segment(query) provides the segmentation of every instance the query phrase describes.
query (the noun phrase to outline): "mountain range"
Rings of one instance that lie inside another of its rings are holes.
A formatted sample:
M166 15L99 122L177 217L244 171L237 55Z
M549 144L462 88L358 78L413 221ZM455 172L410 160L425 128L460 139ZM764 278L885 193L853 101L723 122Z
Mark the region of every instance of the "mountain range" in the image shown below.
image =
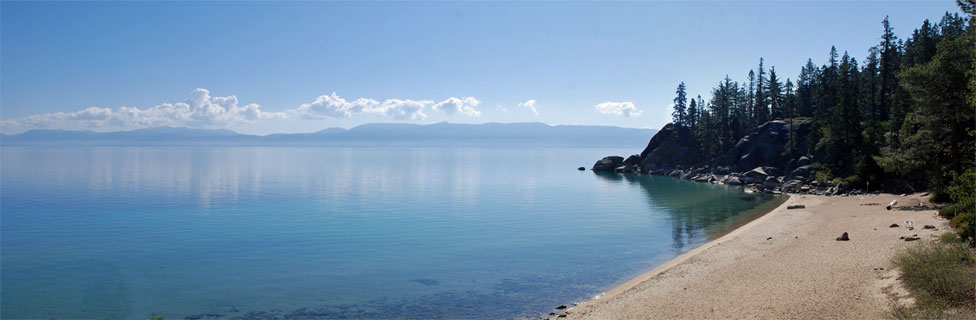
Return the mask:
M340 128L330 128L310 133L255 135L243 134L223 129L205 129L161 127L111 132L36 129L13 135L0 134L0 145L7 146L51 145L66 146L72 145L83 146L290 146L408 147L465 146L534 146L571 147L630 147L644 145L658 130L627 128L609 126L563 125L552 126L542 123L495 123L473 124L437 123L427 125L388 123L365 124L348 129Z

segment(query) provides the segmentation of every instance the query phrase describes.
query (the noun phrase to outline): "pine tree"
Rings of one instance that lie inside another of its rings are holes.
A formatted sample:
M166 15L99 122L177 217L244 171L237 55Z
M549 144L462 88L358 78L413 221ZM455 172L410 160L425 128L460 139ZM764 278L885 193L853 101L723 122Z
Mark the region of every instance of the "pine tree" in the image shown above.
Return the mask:
M780 109L782 109L781 84L779 79L776 77L775 66L770 69L769 90L769 98L771 110L771 119L782 119L784 116L784 112Z
M882 41L880 44L881 55L879 65L880 79L879 98L879 112L880 120L888 120L892 107L892 102L897 85L896 79L896 75L899 65L898 61L900 55L897 44L897 38L894 34L889 22L887 15L882 22L883 28ZM897 130L897 128L890 128L890 130Z
M684 82L681 82L678 86L676 90L676 96L673 101L674 103L674 110L672 114L673 119L672 121L675 125L682 126L688 126L687 115L686 105L687 107L686 88Z
M760 57L760 61L757 78L757 82L755 90L755 100L753 113L755 122L754 125L759 125L768 121L768 105L765 94L766 86L764 85L765 73L763 65L764 63L764 59Z
M688 124L691 129L694 130L698 123L698 118L699 116L697 102L694 98L690 100L688 110Z

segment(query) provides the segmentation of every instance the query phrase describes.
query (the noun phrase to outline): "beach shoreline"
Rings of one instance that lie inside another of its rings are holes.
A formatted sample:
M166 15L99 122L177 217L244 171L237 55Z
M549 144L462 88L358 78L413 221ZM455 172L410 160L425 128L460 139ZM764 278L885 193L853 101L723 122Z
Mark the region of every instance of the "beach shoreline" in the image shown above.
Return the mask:
M638 319L779 318L878 318L891 302L891 292L899 292L890 260L895 253L911 244L898 237L917 234L925 241L936 237L947 229L947 221L938 217L936 210L917 205L928 201L918 194L910 195L873 194L857 196L794 195L767 213L701 246L683 254L649 271L632 278L596 297L545 318L565 315L570 318L593 319ZM901 205L886 211L885 204L896 198ZM850 241L836 241L843 232L850 232ZM908 230L904 223L913 220L914 230ZM803 209L787 209L794 204L805 205ZM923 229L923 225L933 225L937 229ZM889 227L896 222L900 227Z

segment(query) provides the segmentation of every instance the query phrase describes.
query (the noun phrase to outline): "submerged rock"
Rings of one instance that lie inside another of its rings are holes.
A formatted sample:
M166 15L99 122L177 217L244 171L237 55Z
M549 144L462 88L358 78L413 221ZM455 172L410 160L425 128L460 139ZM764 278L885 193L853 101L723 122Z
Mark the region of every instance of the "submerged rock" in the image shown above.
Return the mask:
M579 167L578 170L581 171L585 171L585 167Z

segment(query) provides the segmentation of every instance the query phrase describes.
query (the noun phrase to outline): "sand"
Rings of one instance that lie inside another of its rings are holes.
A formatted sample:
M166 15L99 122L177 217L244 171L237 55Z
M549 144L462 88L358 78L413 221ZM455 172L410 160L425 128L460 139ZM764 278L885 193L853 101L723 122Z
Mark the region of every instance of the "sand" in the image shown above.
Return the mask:
M730 233L623 284L599 298L588 301L566 311L568 318L593 319L731 319L748 318L771 319L872 319L882 317L892 301L890 295L905 296L904 291L898 287L891 259L899 250L918 242L906 242L898 237L916 235L929 242L948 229L946 220L938 217L936 210L903 210L926 200L917 194L905 196L883 194L845 197L795 195L773 211ZM889 211L884 207L893 199L899 200L895 208ZM850 241L835 241L844 231L849 233ZM804 209L786 209L790 204L804 204ZM914 230L907 230L906 220L913 220ZM936 230L922 229L925 224L937 226ZM902 227L888 228L892 223L897 223Z

